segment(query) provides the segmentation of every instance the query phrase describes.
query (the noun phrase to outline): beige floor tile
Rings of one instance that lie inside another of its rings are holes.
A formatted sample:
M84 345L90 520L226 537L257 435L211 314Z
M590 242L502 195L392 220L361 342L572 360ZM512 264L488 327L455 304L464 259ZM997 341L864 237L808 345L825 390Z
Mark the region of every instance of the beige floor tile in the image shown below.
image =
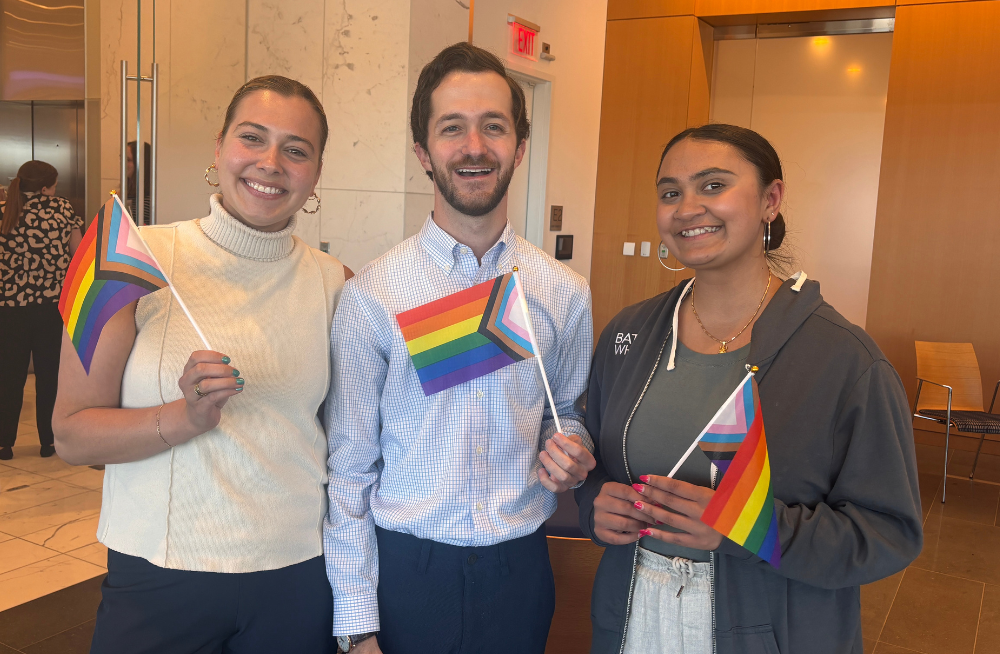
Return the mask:
M976 645L976 654L983 654L1000 652L1000 586L988 584L985 590Z
M71 475L80 471L81 467L71 465L59 459L58 454L47 458L40 458L38 445L14 445L14 458L3 463L8 466L53 478L58 478Z
M1000 499L1000 486L975 482L964 479L957 479L949 478L946 489L946 502L941 504L941 495L942 490L940 483L930 508L931 514L940 514L949 518L965 520L990 525L994 524Z
M49 527L61 525L77 519L99 513L101 506L101 493L90 491L84 491L79 494L6 515L0 516L0 531L15 536L21 536L33 533Z
M937 494L942 484L942 474L938 473L922 472L918 472L918 478L919 490L922 509L922 515L925 519L933 505L936 494L939 499L941 498Z
M0 515L5 515L77 494L84 491L81 487L67 484L55 479L50 479L37 483L18 490L5 492L0 497Z
M875 640L871 640L867 638L863 638L863 654L873 654L874 651L877 644Z
M985 481L1000 483L1000 456L986 454L982 454L976 468L975 478ZM951 460L949 464L949 474L967 477L972 469L972 464L975 457L975 452L960 450L953 450Z
M970 521L947 518L939 513L932 513L925 522L923 551L911 566L982 582L1000 585L1000 558L996 555L1000 550L1000 527L975 523Z
M50 479L44 476L15 468L5 467L0 468L0 494L17 487L36 484Z
M95 470L88 467L84 467L79 472L65 477L58 478L62 482L92 490L99 490L103 489L104 470ZM1000 493L1000 487L996 488Z
M14 538L0 544L0 575L9 571L41 561L55 556L60 553L20 539Z
M877 644L873 654L928 654L921 650L915 650L896 646L882 642Z
M915 448L918 467L919 472L933 473L939 476L943 475L944 458L943 456L944 448L941 446L937 446L921 443L915 443Z
M22 421L18 424L16 444L32 444L36 443L40 444L37 427L33 422L28 422Z
M108 549L102 543L96 542L78 549L68 552L68 555L88 562L106 569Z
M865 638L874 641L878 639L905 571L902 571L884 579L861 587L861 607L862 633Z
M66 555L58 555L51 558L18 568L0 575L0 611L13 607L102 574L106 571L100 567Z
M885 643L931 654L973 654L984 584L911 567L907 569L879 640ZM890 650L881 650L881 643L875 652Z
M14 536L8 534L2 533L0 533L0 543L4 542L4 541L12 539Z
M66 553L97 542L97 530L99 519L99 513L77 519L60 525L50 527L21 537L25 540L62 553Z

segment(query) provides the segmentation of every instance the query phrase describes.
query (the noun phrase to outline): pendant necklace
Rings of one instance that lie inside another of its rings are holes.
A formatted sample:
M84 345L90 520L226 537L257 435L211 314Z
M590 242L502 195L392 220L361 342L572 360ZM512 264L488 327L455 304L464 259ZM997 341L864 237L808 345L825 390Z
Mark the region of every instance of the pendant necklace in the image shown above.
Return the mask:
M692 286L691 295L692 310L697 321L705 334L714 341L718 342L720 346L718 354L727 353L728 349L728 345L734 341L747 329L757 316L760 311L768 292L772 276L769 270L768 281L763 295L757 308L751 318L737 334L728 340L723 340L716 337L709 332L701 320L695 307L694 290L695 292L696 280Z

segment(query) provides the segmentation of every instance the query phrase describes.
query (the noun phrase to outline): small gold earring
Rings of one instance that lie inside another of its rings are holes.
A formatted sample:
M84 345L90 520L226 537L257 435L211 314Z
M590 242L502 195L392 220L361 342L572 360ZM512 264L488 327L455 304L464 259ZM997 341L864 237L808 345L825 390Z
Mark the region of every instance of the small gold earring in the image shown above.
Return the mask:
M303 205L302 212L309 214L316 214L320 209L321 204L321 200L317 194L313 193L307 200L316 200L316 207L312 210L307 209Z
M217 164L213 162L206 170L205 175L205 180L210 186L215 187L219 187L221 183L217 182L212 182L209 177L209 174L213 171L218 174Z

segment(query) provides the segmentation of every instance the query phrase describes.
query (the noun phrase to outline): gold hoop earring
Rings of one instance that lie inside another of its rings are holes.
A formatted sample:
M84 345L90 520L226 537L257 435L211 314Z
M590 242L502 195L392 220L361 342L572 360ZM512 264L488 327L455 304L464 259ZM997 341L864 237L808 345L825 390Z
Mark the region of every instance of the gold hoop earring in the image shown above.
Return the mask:
M660 254L661 251L667 253L667 259L669 256L669 252L666 248L661 239L657 255L661 266L668 270L676 272L684 271L687 267L677 268L672 268L668 266L663 262L663 258Z
M319 212L321 205L321 200L319 196L314 192L307 200L315 200L316 204L315 209L311 210L306 209L304 205L301 210L305 213L310 214L315 214Z
M219 187L221 183L217 182L213 183L209 178L209 174L213 171L218 175L218 171L216 163L213 162L206 170L204 178L209 185L213 187Z

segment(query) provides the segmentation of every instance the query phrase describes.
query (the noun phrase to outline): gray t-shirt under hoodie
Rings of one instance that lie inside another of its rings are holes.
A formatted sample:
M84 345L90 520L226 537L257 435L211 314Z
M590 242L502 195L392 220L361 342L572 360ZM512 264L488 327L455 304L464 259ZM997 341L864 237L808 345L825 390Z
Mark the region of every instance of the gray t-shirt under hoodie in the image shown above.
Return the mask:
M632 478L638 480L639 476L648 474L666 476L746 375L745 365L749 352L749 345L734 351L721 354L703 354L695 352L678 342L674 370L668 372L664 363L658 367L628 429L626 444L626 455ZM676 479L707 487L711 487L711 463L700 449L696 449L676 474ZM709 560L709 552L666 543L651 537L643 537L639 543L643 548L666 556L679 557L701 562ZM678 531L664 525L656 528Z

